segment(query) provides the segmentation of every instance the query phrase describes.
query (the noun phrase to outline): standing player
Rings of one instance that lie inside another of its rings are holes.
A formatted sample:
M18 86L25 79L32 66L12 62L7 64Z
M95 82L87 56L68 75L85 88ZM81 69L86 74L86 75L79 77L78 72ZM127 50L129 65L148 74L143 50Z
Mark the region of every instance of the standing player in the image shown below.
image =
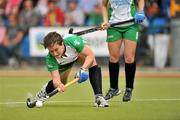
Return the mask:
M113 98L113 96L116 96L120 94L120 91L118 87L119 66L120 50L122 44L124 44L124 51L125 67L126 85L126 89L123 97L123 101L131 101L132 91L134 87L134 80L136 68L135 55L138 37L138 30L139 32L138 23L144 22L143 21L145 17L143 9L144 9L144 0L138 0L137 6L137 8L134 0L102 0L102 8L103 20L102 27L103 29L107 29L107 41L109 53L110 54L109 63L110 84L110 88L108 92L105 97L106 100L109 100ZM125 21L135 18L135 23L133 22L128 24L120 25L122 26L109 27L108 29L108 22L112 23L116 22Z
M41 91L36 95L37 99L43 98L45 95L51 92L56 88L57 88L59 92L63 92L65 91L65 87L63 86L67 83L67 79L73 65L76 61L82 63L82 65L76 75L80 80L78 81L85 81L89 77L95 96L95 106L100 107L108 107L108 104L104 98L102 94L102 81L101 70L99 66L98 66L96 62L95 57L91 49L86 45L81 37L70 34L65 35L62 39L61 35L55 32L50 32L44 39L44 47L48 49L49 51L48 55L46 57L46 63L48 70L51 74L52 80L51 80L46 84L42 87ZM88 69L89 71L89 75L88 74Z

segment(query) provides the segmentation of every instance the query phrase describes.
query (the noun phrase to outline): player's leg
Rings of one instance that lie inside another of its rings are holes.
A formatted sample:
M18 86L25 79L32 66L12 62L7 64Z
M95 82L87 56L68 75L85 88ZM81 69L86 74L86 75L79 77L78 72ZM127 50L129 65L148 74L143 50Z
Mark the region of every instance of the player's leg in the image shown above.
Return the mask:
M132 91L134 87L134 80L136 69L135 55L137 43L138 35L138 28L135 26L131 27L130 28L124 35L125 36L124 45L125 46L124 49L125 66L125 70L126 82L126 89L123 97L123 101L129 101L131 100L132 92Z
M102 89L102 78L101 69L97 64L95 59L94 59L92 64L89 69L89 77L91 85L92 86L95 97L95 106L100 107L107 107L109 106L106 100L104 99ZM80 54L78 58L78 62L84 63L85 59L85 57L84 56Z
M119 64L120 52L120 48L122 44L123 41L121 40L122 36L120 32L116 29L112 28L110 29L108 29L107 34L108 34L107 38L109 54L109 70L110 84L110 88L108 92L105 97L106 100L109 100L113 98L113 96L116 96L120 94L119 88L118 85L119 73L119 69L120 65Z
M95 65L90 68L89 69L89 76L90 82L94 92L95 96L95 106L98 107L107 107L109 106L106 100L104 99L102 89L102 79L101 68L97 65Z

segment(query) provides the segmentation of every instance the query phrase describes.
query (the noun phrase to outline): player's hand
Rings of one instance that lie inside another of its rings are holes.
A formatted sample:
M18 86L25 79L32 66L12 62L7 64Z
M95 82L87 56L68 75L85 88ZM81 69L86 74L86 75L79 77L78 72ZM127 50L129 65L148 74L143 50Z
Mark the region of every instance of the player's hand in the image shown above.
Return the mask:
M61 83L57 85L57 90L60 92L64 92L65 91L65 87L63 83Z
M105 30L108 29L108 23L107 22L103 22L101 26L101 30Z
M134 18L135 18L135 23L138 23L139 24L143 22L145 18L145 16L144 11L137 11Z
M78 84L79 83L81 83L87 80L89 75L88 74L87 70L83 68L79 68L81 69L76 73L75 78L79 78Z

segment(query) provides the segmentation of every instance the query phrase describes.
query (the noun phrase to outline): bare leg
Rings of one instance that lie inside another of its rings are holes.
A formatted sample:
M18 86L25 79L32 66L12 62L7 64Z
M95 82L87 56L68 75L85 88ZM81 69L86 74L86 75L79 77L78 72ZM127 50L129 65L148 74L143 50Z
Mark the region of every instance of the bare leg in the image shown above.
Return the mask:
M125 68L126 84L126 89L125 93L123 97L123 101L129 101L131 100L132 92L132 91L134 87L134 79L136 70L135 55L137 43L133 41L127 40L125 40L125 52L124 50L125 54L124 52L125 64Z

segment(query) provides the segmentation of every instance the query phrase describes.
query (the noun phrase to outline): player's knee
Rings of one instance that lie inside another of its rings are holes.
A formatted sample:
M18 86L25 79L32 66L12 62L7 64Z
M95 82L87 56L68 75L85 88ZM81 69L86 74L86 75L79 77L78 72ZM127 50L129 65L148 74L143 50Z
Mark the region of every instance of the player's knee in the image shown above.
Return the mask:
M129 63L129 64L134 62L134 57L125 57L125 63Z
M115 63L117 63L119 60L119 56L110 56L110 62Z

